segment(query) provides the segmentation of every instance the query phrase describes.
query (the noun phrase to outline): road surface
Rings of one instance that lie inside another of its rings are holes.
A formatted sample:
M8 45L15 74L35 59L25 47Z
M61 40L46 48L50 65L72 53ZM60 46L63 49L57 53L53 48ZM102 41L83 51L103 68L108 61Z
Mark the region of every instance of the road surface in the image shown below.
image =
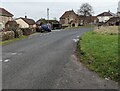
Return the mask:
M81 29L53 31L48 33L40 33L34 34L25 39L23 39L19 41L5 45L2 48L2 76L2 85L3 89L117 89L117 83L113 81L106 79L101 78L95 73L90 71L86 68L79 62L78 63L77 59L74 54L76 44L78 37L79 37L85 32L91 30L88 28L81 28Z

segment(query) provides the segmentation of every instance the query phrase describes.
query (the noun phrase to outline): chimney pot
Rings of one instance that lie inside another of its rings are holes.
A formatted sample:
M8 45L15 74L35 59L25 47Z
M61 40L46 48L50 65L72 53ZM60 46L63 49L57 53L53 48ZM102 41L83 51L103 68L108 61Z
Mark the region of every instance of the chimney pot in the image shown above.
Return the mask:
M27 18L27 16L24 17Z

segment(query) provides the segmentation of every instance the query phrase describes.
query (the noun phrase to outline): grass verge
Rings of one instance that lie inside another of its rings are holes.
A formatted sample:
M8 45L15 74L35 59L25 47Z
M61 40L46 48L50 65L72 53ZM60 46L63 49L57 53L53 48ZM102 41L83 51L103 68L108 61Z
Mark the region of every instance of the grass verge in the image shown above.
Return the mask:
M15 41L17 41L28 37L26 36L22 36L18 38L14 38L9 40L2 41L1 40L0 45L4 45Z
M90 69L93 71L94 71L100 75L102 77L111 79L117 81L117 82L120 81L120 71L118 63L118 35L110 35L108 34L104 35L90 31L91 32L86 32L80 39L80 40L77 45L77 55L80 59L80 61L84 64Z

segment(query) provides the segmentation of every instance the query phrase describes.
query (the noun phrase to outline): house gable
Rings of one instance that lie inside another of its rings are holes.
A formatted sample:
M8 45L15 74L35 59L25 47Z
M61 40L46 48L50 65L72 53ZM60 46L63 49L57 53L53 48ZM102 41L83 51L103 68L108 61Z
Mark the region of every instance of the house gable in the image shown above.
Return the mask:
M19 25L20 28L29 28L29 24L24 21L23 19L19 18L15 20Z
M66 11L60 18L60 23L63 25L61 26L66 26L73 25L78 26L79 17L78 16L73 10L69 10L71 11Z
M30 25L34 25L35 23L36 22L32 19L24 18L20 18L23 20L28 24Z
M109 11L108 12L104 12L100 14L97 15L97 17L99 20L99 22L105 22L109 20L111 18L117 15L115 15L115 14Z
M77 14L72 10L68 11L66 11L60 18L60 19L64 19L71 16L77 17Z
M0 15L2 16L13 17L13 14L12 14L3 8L0 8Z

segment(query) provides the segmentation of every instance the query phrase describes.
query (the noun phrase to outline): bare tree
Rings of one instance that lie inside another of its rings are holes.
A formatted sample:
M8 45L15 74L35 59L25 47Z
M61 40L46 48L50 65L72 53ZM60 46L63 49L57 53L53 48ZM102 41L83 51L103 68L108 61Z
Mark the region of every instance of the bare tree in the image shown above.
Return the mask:
M80 7L80 9L78 9L78 13L77 11L78 15L83 15L84 17L83 23L85 23L86 16L92 16L93 12L94 14L93 9L91 5L87 3L83 3Z

